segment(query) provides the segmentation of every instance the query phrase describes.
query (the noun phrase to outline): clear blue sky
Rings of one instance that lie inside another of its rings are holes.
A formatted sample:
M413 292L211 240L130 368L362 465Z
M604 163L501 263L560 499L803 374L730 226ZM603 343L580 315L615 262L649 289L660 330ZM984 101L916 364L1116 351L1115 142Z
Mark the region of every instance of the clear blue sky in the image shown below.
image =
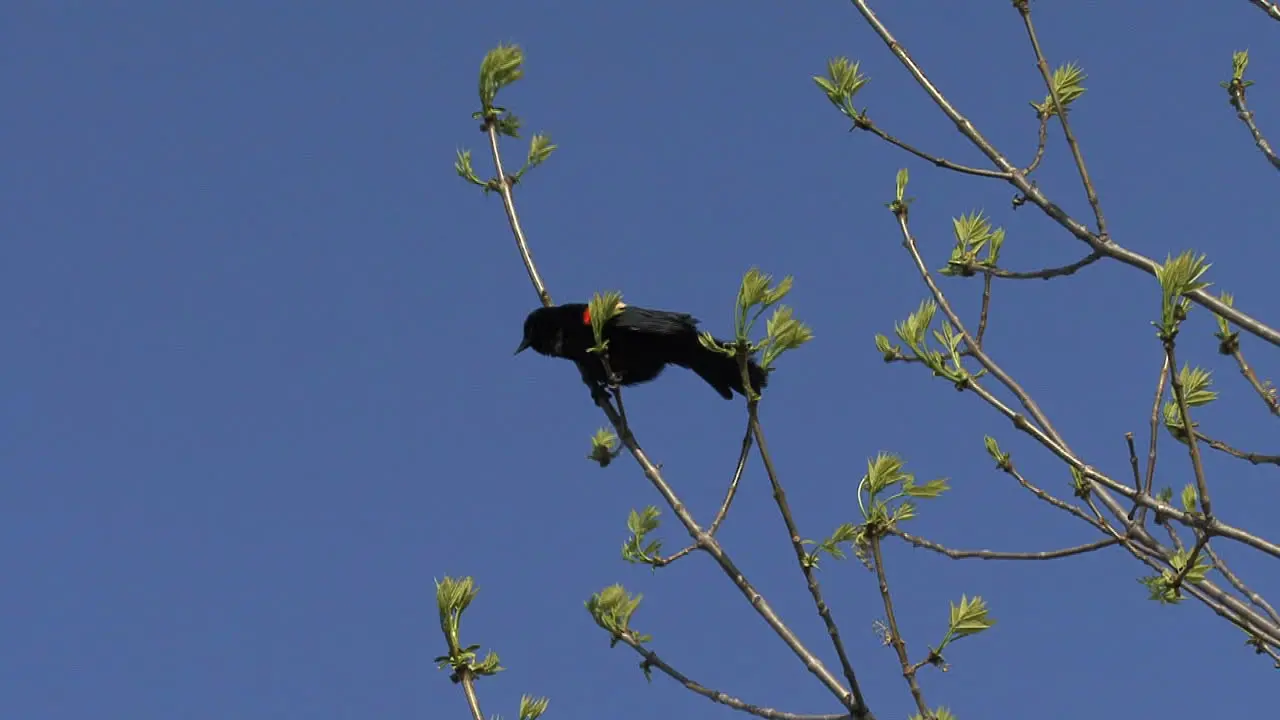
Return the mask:
M581 605L591 592L617 581L646 596L635 625L655 636L654 649L696 679L752 702L804 713L839 710L705 557L654 574L619 560L627 510L660 501L629 460L602 471L582 458L601 419L568 364L513 351L524 315L536 304L496 199L461 183L451 168L456 147L471 147L488 170L475 121L477 63L500 40L527 48L527 78L500 98L561 147L520 189L519 206L544 277L561 302L616 287L634 304L688 310L723 335L740 274L751 265L797 278L791 301L818 338L783 361L762 406L769 439L806 537L856 518L855 488L869 455L896 450L923 479L948 475L955 490L927 508L913 530L956 547L1038 551L1094 540L1088 529L1044 507L992 468L980 438L996 434L1030 476L1065 495L1069 474L988 409L917 368L882 365L871 343L924 297L886 208L897 168L912 169L913 221L933 267L945 263L952 215L984 207L1009 233L1004 263L1021 270L1074 261L1084 250L1031 207L1011 213L1009 185L941 172L846 126L809 80L832 54L856 57L873 80L858 100L889 132L961 162L981 162L846 3L222 3L18 3L0 29L7 151L0 179L6 253L0 270L2 498L0 502L0 716L17 719L464 718L463 696L430 661L445 650L436 622L433 577L474 574L483 591L466 618L464 639L498 649L509 671L480 686L486 713L513 717L522 691L551 696L550 718L730 717L661 676L646 684L629 649L610 648ZM1073 118L1118 241L1154 257L1195 247L1211 255L1210 279L1273 325L1277 320L1276 175L1255 149L1220 90L1233 49L1252 48L1252 106L1280 142L1280 28L1243 0L1214 4L1035 3L1050 62L1079 61L1091 76ZM1244 637L1195 603L1160 609L1135 580L1142 570L1120 550L1047 564L959 563L891 543L887 567L914 656L942 634L949 600L982 594L1000 624L952 649L950 673L923 673L928 698L962 717L1235 717L1274 703L1275 671L1241 645ZM1149 322L1159 313L1154 279L1105 264L1066 281L997 285L988 348L1033 392L1080 452L1105 471L1125 476L1124 431L1144 432L1160 351ZM1004 3L879 3L882 16L937 82L998 146L1025 163L1035 144L1031 101L1044 96L1015 12ZM744 406L723 401L686 371L627 393L636 431L699 519L709 519L734 461ZM804 640L833 663L756 460L722 535L730 552ZM821 576L878 717L904 718L911 706L893 657L871 630L882 612L873 577L856 563L826 563ZM1182 358L1215 369L1225 401L1199 414L1204 430L1259 452L1275 452L1275 422L1215 349L1209 317L1197 310L1184 335ZM1221 514L1276 539L1276 472L1210 458ZM1070 212L1086 211L1063 143L1054 140L1039 183ZM1277 600L1276 567L1224 543L1223 554ZM1159 481L1180 488L1190 477L1180 451L1168 452ZM1274 350L1247 339L1244 347L1263 373L1280 374ZM977 281L945 282L972 322ZM668 524L664 536L673 550L685 538Z

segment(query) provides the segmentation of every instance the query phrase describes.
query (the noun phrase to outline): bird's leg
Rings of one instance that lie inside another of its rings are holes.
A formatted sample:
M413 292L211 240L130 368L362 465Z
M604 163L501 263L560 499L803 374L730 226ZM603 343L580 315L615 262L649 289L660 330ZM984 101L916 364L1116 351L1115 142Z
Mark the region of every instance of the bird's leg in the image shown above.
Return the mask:
M614 372L609 361L607 350L600 354L601 361L607 381L607 387L612 393L617 405L622 425L619 429L620 432L629 432L629 426L625 409L622 398L621 385L621 376Z
M622 426L619 430L624 433L629 433L629 425L622 397L621 387L613 384L610 388L616 401Z

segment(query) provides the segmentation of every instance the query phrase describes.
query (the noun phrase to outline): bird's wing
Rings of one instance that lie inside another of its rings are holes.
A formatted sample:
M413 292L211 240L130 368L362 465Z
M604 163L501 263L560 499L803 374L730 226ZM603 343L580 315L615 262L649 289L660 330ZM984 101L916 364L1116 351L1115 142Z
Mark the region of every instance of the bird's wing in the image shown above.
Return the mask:
M643 308L634 306L627 306L615 319L615 325L620 329L632 330L641 332L662 333L673 333L686 332L696 328L698 320L689 314Z

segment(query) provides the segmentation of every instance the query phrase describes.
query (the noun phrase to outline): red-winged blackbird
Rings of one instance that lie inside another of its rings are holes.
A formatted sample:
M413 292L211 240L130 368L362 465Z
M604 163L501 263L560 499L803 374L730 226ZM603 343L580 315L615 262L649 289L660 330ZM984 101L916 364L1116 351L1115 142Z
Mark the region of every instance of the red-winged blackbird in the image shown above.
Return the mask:
M610 368L623 386L655 380L667 364L679 365L694 371L726 399L732 399L732 390L744 395L737 359L708 349L700 343L696 319L688 314L649 309L627 305L603 327L603 337L609 341L607 354ZM607 384L605 371L598 355L587 350L595 345L588 305L577 303L536 309L528 315L524 324L524 338L515 353L531 348L543 355L575 360L589 381ZM748 375L757 394L767 383L767 372L751 359L748 364Z

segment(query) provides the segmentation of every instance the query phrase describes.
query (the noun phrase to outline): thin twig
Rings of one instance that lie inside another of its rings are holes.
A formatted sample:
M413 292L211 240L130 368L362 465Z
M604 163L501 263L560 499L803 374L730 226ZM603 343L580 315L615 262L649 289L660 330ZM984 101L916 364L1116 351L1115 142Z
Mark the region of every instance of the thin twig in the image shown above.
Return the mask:
M1228 353L1234 358L1242 374L1267 406L1272 415L1280 416L1280 397L1275 388L1260 381L1253 369L1245 359L1239 346L1238 337L1235 333L1231 333L1231 345L1224 345Z
M1268 601L1244 583L1238 575L1229 569L1225 563L1210 546L1205 549L1215 567L1237 591L1244 595L1252 603L1267 613L1272 621L1280 626L1280 615Z
M1054 203L977 130L973 123L956 108L927 77L905 48L892 34L870 7L868 0L850 0L859 12L934 102L965 136L1001 170L1010 173L1009 182L1053 220L1092 249L1153 276L1161 265L1155 261L1121 246L1112 239L1104 241ZM1201 289L1185 294L1188 299L1280 348L1280 331L1267 325Z
M1157 457L1157 444L1159 435L1160 413L1159 408L1164 395L1165 387L1169 374L1170 367L1167 355L1162 357L1162 364L1158 379L1157 387L1152 406L1149 421L1149 430L1150 434L1146 469L1145 482L1142 492L1147 495L1152 493ZM1140 524L1144 523L1147 510L1144 506L1138 511L1137 520Z
M899 537L916 547L927 549L954 559L1015 560L1050 560L1084 554L1115 545L1120 541L1114 538L1107 538L1077 546L1051 551L1029 552L1002 552L987 550L955 550L929 540L913 535L892 527L887 531L891 534Z
M752 444L752 428L748 419L747 428L743 439L740 453L732 478L721 506L708 529L709 534L715 535L727 514L738 489L739 484ZM657 558L651 563L655 568L666 566L687 555L698 548L697 544L693 543L670 556Z
M902 668L903 674L921 716L926 718L931 716L908 655L905 641L901 634L894 611L894 607L884 567L880 536L873 534L870 539L878 585L885 611L889 632L889 640L897 655Z
M1090 205L1095 216L1099 237L1104 239L1109 237L1106 221L1096 191L1089 174L1079 145L1067 117L1068 111L1062 101L1054 84L1034 27L1030 12L1030 0L1015 0L1014 5L1022 18L1036 58L1037 65L1051 98L1078 171Z
M1255 122L1254 113L1248 109L1246 101L1246 88L1243 82L1233 79L1228 88L1231 103L1237 112L1237 116L1250 132L1255 144L1272 166L1280 171L1280 158L1263 135Z
M1018 280L1035 279L1049 279L1071 275L1101 259L1104 254L1097 252L1093 252L1080 260L1063 266L1043 269L1034 271L1012 271L986 266L976 262L961 263L955 265L964 273L979 273L1004 279Z
M1185 390L1182 384L1180 374L1174 370L1177 366L1175 356L1175 345L1173 337L1167 337L1163 342L1170 372L1170 383L1179 411L1181 421L1187 432L1186 444L1188 449L1198 490L1200 508L1207 519L1213 520L1212 506L1197 439L1190 416Z
M988 318L991 295L992 275L986 274L984 279L980 318L975 340L978 345L981 347L988 324Z
M1134 478L1135 491L1142 492L1143 487L1139 463L1137 456L1133 432L1125 432L1125 437L1131 468Z
M851 720L850 714L797 714L754 705L720 691L711 689L693 680L666 662L655 652L645 647L629 635L621 635L617 638L643 657L642 669L656 668L691 691L716 703L769 720Z
M514 203L511 178L505 174L502 164L498 141L497 125L495 119L490 119L485 122L484 128L489 140L492 157L499 180L498 187L510 226L523 262L535 291L544 307L553 306L552 298L539 274L531 254L526 237L520 224Z
M759 454L772 487L775 501L780 511L800 567L817 610L826 628L841 665L842 671L852 691L853 705L845 705L857 717L862 717L868 710L852 665L849 659L842 639L829 607L824 601L818 581L809 562L783 488L772 461L758 415L758 399L750 399L748 403L749 421Z
M1280 455L1266 455L1243 451L1233 447L1224 442L1211 438L1196 429L1195 434L1198 439L1213 449L1239 459L1247 461L1255 465L1264 464L1272 464L1280 466Z
M1030 175L1035 171L1043 159L1047 141L1047 126L1050 115L1046 113L1039 113L1038 143L1036 152L1032 161L1026 168L1022 169L1023 175Z
M961 173L984 177L1008 180L1009 176L1008 172L1003 172L965 166L926 153L890 135L878 127L863 112L854 122L854 128L867 130L884 140L936 166Z

